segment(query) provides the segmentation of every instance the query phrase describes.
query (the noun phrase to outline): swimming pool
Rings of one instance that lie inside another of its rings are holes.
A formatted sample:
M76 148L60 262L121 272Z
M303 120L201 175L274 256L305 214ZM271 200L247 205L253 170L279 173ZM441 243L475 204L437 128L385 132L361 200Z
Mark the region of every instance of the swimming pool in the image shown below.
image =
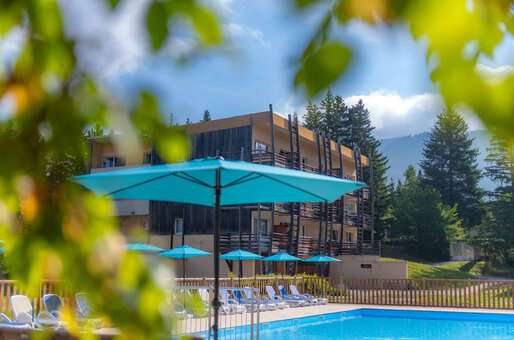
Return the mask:
M444 339L461 340L472 340L476 339L487 340L514 340L514 315L479 313L451 312L417 311L370 309L359 309L349 311L264 323L260 326L260 339L268 340L333 339L355 340L370 339L376 340L385 339L389 340L404 339L412 340L423 339L440 340Z

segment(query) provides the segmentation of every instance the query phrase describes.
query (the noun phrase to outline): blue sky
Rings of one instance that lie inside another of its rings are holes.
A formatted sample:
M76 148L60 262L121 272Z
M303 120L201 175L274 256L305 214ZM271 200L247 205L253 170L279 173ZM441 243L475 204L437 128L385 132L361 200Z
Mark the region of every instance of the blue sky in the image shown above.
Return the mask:
M195 46L187 31L179 29L159 55L153 56L148 53L143 24L146 0L125 0L114 14L105 9L103 0L61 1L66 15L68 32L80 41L78 49L82 66L90 69L123 100L130 102L139 89L150 89L159 95L163 112L173 112L175 121L182 122L187 118L198 120L207 108L215 118L266 110L270 102L276 111L283 114L296 112L301 115L305 112L306 99L292 87L295 54L299 54L319 18L318 12L307 16L292 15L287 1L265 0L252 1L242 0L206 0L221 16L227 43L223 48L195 57L186 65L178 65L173 61L176 56L193 50ZM362 98L370 110L378 137L392 137L428 131L436 115L444 106L429 78L429 70L426 64L423 43L413 41L405 27L372 27L356 22L336 32L339 37L354 47L355 51L352 66L343 79L333 86L333 91L352 103ZM514 39L510 38L497 49L494 59L481 61L484 72L493 73L514 72ZM473 129L480 128L479 122L469 116L468 121Z

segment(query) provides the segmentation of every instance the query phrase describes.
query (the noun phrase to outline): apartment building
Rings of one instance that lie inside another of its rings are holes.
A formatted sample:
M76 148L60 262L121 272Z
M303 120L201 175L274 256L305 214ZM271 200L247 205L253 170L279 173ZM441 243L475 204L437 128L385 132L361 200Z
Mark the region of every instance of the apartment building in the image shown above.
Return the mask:
M239 248L266 255L282 250L302 258L320 254L335 256L376 256L379 252L379 244L373 240L373 232L370 187L345 196L330 204L309 203L301 202L289 204L266 204L223 207L222 212L221 249L222 253ZM363 169L369 165L369 159L357 150L340 144L302 126L296 117L291 115L286 118L272 112L271 107L269 111L249 114L186 125L184 129L191 140L191 159L218 156L226 158L283 167L356 180L363 180ZM194 205L152 201L116 201L117 211L122 229L128 235L137 230L147 233L149 242L168 248L183 243L206 250L212 250L213 208ZM117 151L108 136L90 138L91 172L103 171L146 164L160 164L160 158L148 145L141 155L127 155ZM187 276L208 276L212 269L212 259L196 259ZM232 267L233 263L223 263L222 274L239 269ZM246 274L253 273L253 263L240 268ZM314 271L314 267L303 264L296 268L302 271ZM270 268L259 268L260 272Z

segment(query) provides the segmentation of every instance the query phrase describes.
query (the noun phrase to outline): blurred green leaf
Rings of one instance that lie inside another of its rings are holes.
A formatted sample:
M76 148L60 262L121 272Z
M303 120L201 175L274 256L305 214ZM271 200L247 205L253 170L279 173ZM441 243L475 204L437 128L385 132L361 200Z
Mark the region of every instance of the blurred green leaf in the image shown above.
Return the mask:
M146 24L148 32L150 36L150 41L152 49L156 51L160 49L166 40L168 36L168 23L169 15L166 4L160 1L152 2L148 8L146 16Z
M341 75L349 65L351 58L351 52L349 48L338 42L334 41L329 41L320 47L320 48L309 55L302 61L301 66L295 77L295 87L304 87L308 96L315 96L335 82Z
M478 69L483 56L492 56L499 45L505 41L507 34L514 34L514 0L454 0L450 1L440 0L427 1L423 0L335 0L325 14L327 16L316 27L314 36L309 40L302 54L302 62L298 68L294 85L305 87L307 95L311 96L328 87L335 79L336 71L326 71L345 69L345 64L328 66L330 63L317 61L325 58L311 58L316 55L333 30L332 18L336 18L338 23L343 26L352 21L359 20L375 25L386 23L407 25L415 39L423 40L426 44L427 62L433 64L431 78L449 107L464 106L477 114L490 131L514 144L514 100L512 94L514 74L502 77L492 74L486 74ZM297 8L305 9L316 2L308 0L291 0ZM470 45L477 46L471 55L465 51ZM321 71L319 79L315 78L317 67Z
M220 44L222 41L222 35L219 22L216 15L209 9L203 6L196 5L191 12L191 17L192 23L195 29L201 43L207 46L214 46Z
M300 9L304 9L311 6L318 4L325 1L326 2L325 0L294 0L295 2L295 6Z
M108 8L115 9L117 7L120 2L120 0L106 0L107 4L110 7Z

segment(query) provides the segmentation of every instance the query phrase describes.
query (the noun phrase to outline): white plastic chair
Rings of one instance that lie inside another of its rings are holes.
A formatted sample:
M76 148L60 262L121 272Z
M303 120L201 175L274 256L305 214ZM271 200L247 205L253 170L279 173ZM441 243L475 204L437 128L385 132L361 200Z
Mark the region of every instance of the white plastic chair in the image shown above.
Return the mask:
M56 328L61 326L60 321L51 314L46 311L41 311L35 318L33 308L28 297L24 295L12 295L11 298L11 306L13 313L14 318L16 322L23 323L31 324L37 327L52 327Z

